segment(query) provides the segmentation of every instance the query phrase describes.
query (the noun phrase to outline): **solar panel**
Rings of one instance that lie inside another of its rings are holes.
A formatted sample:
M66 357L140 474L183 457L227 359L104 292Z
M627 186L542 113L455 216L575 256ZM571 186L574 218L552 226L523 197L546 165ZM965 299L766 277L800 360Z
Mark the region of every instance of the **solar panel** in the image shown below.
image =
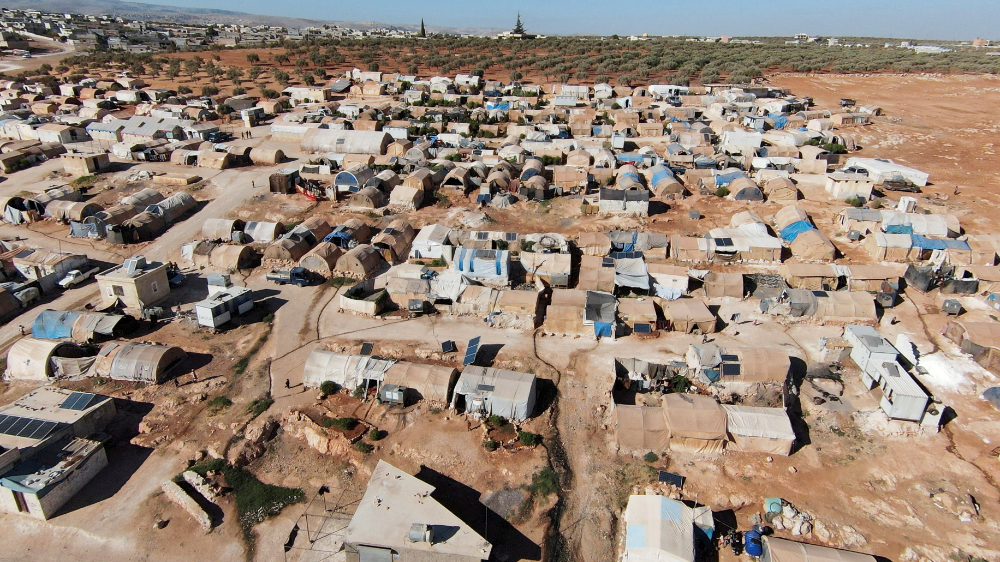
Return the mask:
M652 332L650 324L646 323L638 323L634 325L633 330L636 333L641 333L648 334Z
M87 409L92 403L96 396L90 393L74 392L60 405L60 408L79 411Z
M643 257L643 253L638 251L631 252L614 252L610 254L613 259L634 259Z
M28 437L32 434L37 430L40 429L43 424L43 422L39 420L29 419L27 424L18 432L17 436L22 437Z
M370 356L372 354L374 345L372 342L364 342L361 348L360 355L366 356Z
M9 435L17 436L29 423L31 421L30 418L22 418L18 417L14 423L9 428L6 433Z
M457 351L457 347L454 341L449 340L442 343L442 353L451 353Z
M492 385L481 384L477 385L477 391L484 392L492 392L495 390L495 386L493 385Z
M394 235L398 232L395 228L388 227L383 230L383 234L388 235Z
M29 436L30 438L35 439L42 439L48 436L58 425L56 422L51 422L47 421L41 423L40 427Z
M3 415L0 419L0 433L7 434L7 431L12 424L17 420L17 416L11 416Z
M477 356L481 338L477 336L477 337L471 339L468 344L466 354L463 361L463 366L466 366L474 364Z
M682 489L686 479L686 477L673 473L661 470L658 474L658 481L670 484L675 486Z
M737 363L723 363L722 366L722 376L739 376L741 373L741 365Z
M613 268L615 266L614 259L610 257L604 257L602 260L602 267L609 267Z
M732 238L715 238L714 241L717 246L734 246Z
M727 362L737 362L739 361L739 357L737 355L729 354L721 354L721 357L722 361Z

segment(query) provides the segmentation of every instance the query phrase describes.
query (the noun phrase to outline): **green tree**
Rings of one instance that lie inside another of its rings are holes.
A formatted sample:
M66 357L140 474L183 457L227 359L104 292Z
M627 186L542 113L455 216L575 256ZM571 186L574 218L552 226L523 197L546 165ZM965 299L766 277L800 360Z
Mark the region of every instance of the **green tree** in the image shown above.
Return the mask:
M524 34L525 30L521 20L519 12L518 11L516 23L512 33L517 34Z
M426 37L426 32L423 18L422 17L420 28L419 37L424 38Z
M258 78L259 78L263 71L262 67L258 66L252 66L248 71L247 75L250 81L256 82Z
M246 59L248 63L255 64L259 63L260 62L260 58L258 54L254 52L253 52L246 54Z
M273 60L279 64L279 65L283 65L289 62L289 58L288 55L281 53L273 55Z

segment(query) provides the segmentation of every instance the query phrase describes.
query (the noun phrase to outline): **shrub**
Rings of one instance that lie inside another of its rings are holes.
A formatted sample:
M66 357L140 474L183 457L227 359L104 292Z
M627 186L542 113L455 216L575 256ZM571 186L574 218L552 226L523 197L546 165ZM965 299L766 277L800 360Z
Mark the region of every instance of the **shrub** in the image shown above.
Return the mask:
M208 402L207 407L211 415L215 415L227 409L233 405L232 401L228 398L224 396L218 396Z
M368 439L371 441L378 441L382 439L383 435L380 430L376 428L372 428L368 433Z
M214 96L219 94L219 88L214 86L207 85L202 87L201 92L202 96Z
M320 386L320 391L324 396L328 396L334 394L338 391L338 386L335 382L327 380L322 382Z
M653 452L649 452L644 455L643 460L648 463L654 463L658 461L659 461L659 456Z
M843 145L838 143L826 143L822 144L822 148L834 154L844 154L848 152L847 148Z
M491 452L496 451L499 447L499 443L495 440L491 438L487 438L489 439L484 440L483 445L484 449Z
M356 449L364 454L370 454L374 450L374 446L368 443L360 441L355 444Z
M177 89L178 94L191 94L193 90L189 87L184 85L180 85Z
M324 427L330 428L330 427L346 431L353 429L358 425L358 419L351 417L344 417L342 418L324 418L320 425Z
M365 397L366 389L363 384L359 384L352 393L352 397L358 399L362 399Z
M864 199L856 196L846 198L845 203L848 205L858 208L862 207L866 201Z
M251 417L253 419L265 412L274 402L274 401L269 395L262 398L254 400L247 406L246 411Z
M551 494L558 493L560 486L558 474L550 467L546 466L538 472L532 475L532 483L528 486L528 490L536 497L543 498Z
M723 185L718 187L715 192L715 195L719 197L725 197L729 195L730 191L728 187Z
M486 420L489 425L495 427L502 427L508 424L506 419L501 416L495 415L489 415Z
M445 259L439 257L431 261L428 265L430 267L445 267L447 264Z
M518 432L518 440L523 444L530 447L533 447L541 443L542 439L542 435L524 431Z

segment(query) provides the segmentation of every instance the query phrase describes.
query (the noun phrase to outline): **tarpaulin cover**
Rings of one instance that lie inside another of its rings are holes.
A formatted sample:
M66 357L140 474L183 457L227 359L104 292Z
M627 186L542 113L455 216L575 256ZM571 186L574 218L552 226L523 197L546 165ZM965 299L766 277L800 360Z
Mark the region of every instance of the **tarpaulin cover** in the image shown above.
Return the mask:
M631 258L629 259L619 259L615 260L615 284L619 286L636 288L646 290L650 288L648 271L645 262L642 258Z
M679 299L683 294L683 290L676 287L666 287L657 283L653 284L654 291L656 296L668 301Z
M32 326L32 336L41 339L49 339L72 338L72 326L81 313L74 311L65 311L45 310L38 314Z
M98 238L98 231L97 224L77 222L72 220L70 223L70 236L80 238Z
M924 249L938 250L953 249L970 251L971 249L966 241L958 240L949 240L931 239L920 235L912 234L911 239L912 247Z
M797 236L806 231L814 229L810 222L806 220L802 220L793 223L787 226L780 231L780 237L784 240L790 242L794 241Z
M767 116L774 121L774 129L782 129L786 127L788 122L788 117L784 115L772 115Z
M795 439L795 434L788 415L783 408L750 407L734 405L722 405L727 415L727 428L731 437L738 437L757 438L757 440L744 443L753 446L762 446L764 450L751 450L746 452L756 452L773 453L787 455ZM770 444L760 441L761 439L775 441Z
M726 414L722 407L714 398L708 396L674 393L662 396L662 403L671 437L713 440L721 440L726 438Z
M896 234L913 234L913 228L911 225L897 224L891 224L884 227L885 233Z
M617 309L617 300L612 294L593 291L587 291L586 295L585 316L586 320L595 322L610 324L614 322Z
M469 365L461 374L454 390L455 394L465 396L467 409L473 407L474 401L481 401L486 414L496 415L515 420L525 420L533 413L536 397L536 375L506 370Z
M731 172L719 174L715 176L715 182L717 186L728 185L737 178L742 177L746 177L745 173L739 172Z

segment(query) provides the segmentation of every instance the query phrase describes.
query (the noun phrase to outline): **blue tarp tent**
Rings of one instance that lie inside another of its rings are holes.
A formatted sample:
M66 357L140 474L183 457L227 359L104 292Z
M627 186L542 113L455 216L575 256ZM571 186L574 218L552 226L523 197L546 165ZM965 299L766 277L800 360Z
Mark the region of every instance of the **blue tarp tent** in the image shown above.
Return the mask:
M456 270L469 279L504 281L508 279L509 272L510 256L509 252L505 250L492 250L459 248L455 256L453 266Z
M747 176L742 172L729 172L731 173L717 174L715 177L715 183L717 186L728 185L737 178Z
M884 230L888 234L913 234L913 229L911 225L897 224L891 224L886 226Z
M71 338L73 325L82 312L74 311L66 311L44 310L36 318L32 326L32 337L39 339L54 339Z
M596 337L612 337L612 323L594 322L595 334Z
M787 242L792 242L800 234L809 230L813 230L813 227L809 221L801 220L790 224L780 231L780 237Z
M768 115L773 120L775 129L783 129L787 124L788 120L787 116L781 115Z
M959 250L970 250L968 243L960 240L945 240L928 238L920 235L912 234L911 237L912 247L923 249L936 250L954 249Z

